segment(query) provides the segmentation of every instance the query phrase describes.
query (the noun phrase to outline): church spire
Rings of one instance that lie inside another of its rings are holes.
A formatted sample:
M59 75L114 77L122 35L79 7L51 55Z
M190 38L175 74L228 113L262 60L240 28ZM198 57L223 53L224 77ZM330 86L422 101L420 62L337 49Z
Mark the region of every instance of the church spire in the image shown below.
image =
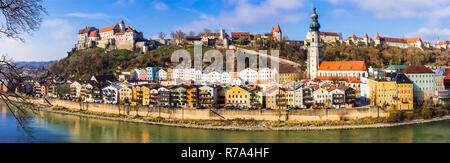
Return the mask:
M318 21L319 16L318 15L316 12L316 8L314 7L313 11L314 10L312 17L311 15L312 21L312 22L310 26L312 32L313 31L319 31L320 27L320 25Z

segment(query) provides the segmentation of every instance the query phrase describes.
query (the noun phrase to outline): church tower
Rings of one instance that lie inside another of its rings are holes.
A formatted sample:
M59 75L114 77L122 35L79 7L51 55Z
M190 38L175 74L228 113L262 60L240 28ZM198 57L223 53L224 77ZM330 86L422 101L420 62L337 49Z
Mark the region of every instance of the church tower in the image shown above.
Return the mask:
M307 67L308 78L311 79L315 79L318 75L318 68L319 68L322 56L322 51L320 43L320 33L319 28L320 30L320 25L318 21L318 17L319 17L316 12L316 8L314 8L314 12L312 16L312 22L310 26L310 29L309 34L311 37L308 48Z

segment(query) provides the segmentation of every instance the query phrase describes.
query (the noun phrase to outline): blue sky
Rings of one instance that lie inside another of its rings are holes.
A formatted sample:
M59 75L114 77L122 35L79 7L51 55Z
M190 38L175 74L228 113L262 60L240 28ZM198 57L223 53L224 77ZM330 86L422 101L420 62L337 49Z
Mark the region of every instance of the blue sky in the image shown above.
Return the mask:
M322 26L321 31L336 32L342 33L345 38L353 34L362 37L366 32L372 38L378 33L383 36L400 37L422 37L425 41L450 40L450 0L444 0L46 0L44 5L48 11L48 15L44 17L40 30L35 32L31 35L24 35L27 42L23 43L3 37L0 40L0 54L5 54L17 61L44 61L61 59L66 56L66 52L72 48L77 41L77 31L87 26L93 26L100 28L116 24L123 19L126 25L143 32L145 37L157 38L159 32L169 33L175 30L180 29L186 32L193 31L197 33L207 28L213 31L223 27L228 32L243 32L247 31L254 34L269 32L272 26L280 24L284 35L287 35L289 39L304 40L309 26L313 6L318 7L319 21Z

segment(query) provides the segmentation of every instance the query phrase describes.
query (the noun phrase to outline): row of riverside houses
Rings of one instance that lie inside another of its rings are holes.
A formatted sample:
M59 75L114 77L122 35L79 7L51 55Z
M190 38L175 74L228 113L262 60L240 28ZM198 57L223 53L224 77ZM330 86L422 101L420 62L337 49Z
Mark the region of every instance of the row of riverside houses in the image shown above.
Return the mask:
M370 104L382 107L394 106L398 109L407 110L413 109L415 102L429 99L440 100L448 95L450 87L450 71L440 68L430 69L425 66L416 66L394 65L384 70L369 68L368 74L359 74L354 72L350 74L343 74L337 70L335 71L326 63L322 63L319 74L323 75L311 80L299 80L294 77L287 77L288 75L295 76L293 68L287 68L290 73L281 73L275 77L286 82L281 83L273 82L265 82L256 79L260 71L247 69L237 74L235 80L241 80L240 76L246 79L256 78L245 82L236 82L224 83L216 82L192 85L194 78L186 81L189 77L181 70L172 69L171 73L160 80L158 75L152 76L163 70L168 74L167 69L145 68L151 72L141 73L137 71L137 75L150 74L144 78L134 77L141 80L117 80L114 75L94 76L88 81L58 81L50 80L38 81L24 77L23 81L15 91L38 97L53 98L83 102L97 103L139 105L152 107L187 108L255 108L277 109L300 108L350 108ZM5 84L1 84L2 91L8 91ZM343 70L343 66L333 63ZM285 71L280 68L280 72ZM178 76L182 74L186 76Z
M153 81L157 81L182 84L186 84L197 83L203 85L217 84L226 85L238 85L253 84L274 83L272 82L283 84L298 80L300 76L301 71L296 68L280 68L279 70L268 68L256 68L258 69L247 68L239 72L219 72L215 71L211 72L204 72L200 70L192 69L189 68L185 69L169 68L165 69L159 68L148 67L146 68L135 69L132 73L127 72L128 75L119 75L119 81L128 80ZM133 74L134 78L133 76L129 74Z

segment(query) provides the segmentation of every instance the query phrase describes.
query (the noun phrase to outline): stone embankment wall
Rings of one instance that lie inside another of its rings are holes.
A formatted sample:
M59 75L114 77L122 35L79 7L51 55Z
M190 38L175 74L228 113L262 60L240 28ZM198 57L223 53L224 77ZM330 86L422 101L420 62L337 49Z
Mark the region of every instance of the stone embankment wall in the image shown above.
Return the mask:
M249 119L275 121L309 121L332 120L339 120L343 118L348 119L355 119L369 117L386 117L387 113L386 111L374 107L353 109L327 110L295 110L293 111L281 110L216 110L213 112L207 109L203 110L193 109L175 109L159 108L139 107L135 107L119 105L84 103L60 100L48 100L54 106L64 107L73 110L86 110L91 112L115 114L128 115L134 116L138 114L140 116L155 118L160 117L168 119L204 120L220 120L224 118L229 119ZM42 99L33 99L32 102L36 104L40 104L49 105Z

